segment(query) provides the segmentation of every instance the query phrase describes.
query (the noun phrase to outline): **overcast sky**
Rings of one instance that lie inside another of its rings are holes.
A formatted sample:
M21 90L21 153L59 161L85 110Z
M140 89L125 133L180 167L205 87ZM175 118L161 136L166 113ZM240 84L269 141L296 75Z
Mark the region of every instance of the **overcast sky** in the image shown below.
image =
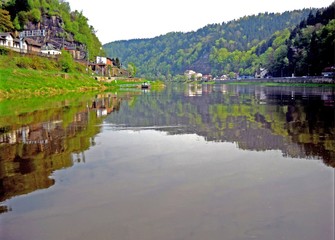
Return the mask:
M93 26L97 32L97 36L103 44L113 41L120 40L125 40L137 38L151 38L174 31L178 31L187 32L196 30L209 24L225 22L245 16L267 12L283 12L287 10L291 10L315 7L327 7L335 0L233 0L227 1L221 0L207 0L203 1L197 0L171 0L167 1L151 0L121 0L117 1L107 0L67 0L70 4L72 11L76 10L81 11L89 20L89 24Z

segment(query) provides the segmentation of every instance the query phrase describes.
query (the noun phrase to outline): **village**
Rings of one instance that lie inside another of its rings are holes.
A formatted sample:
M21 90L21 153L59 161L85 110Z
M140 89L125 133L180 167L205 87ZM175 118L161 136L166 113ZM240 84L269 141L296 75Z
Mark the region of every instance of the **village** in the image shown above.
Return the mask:
M0 47L6 48L23 55L37 55L43 57L57 59L62 54L62 50L69 52L75 61L85 65L88 71L92 72L92 75L102 77L129 77L129 74L127 70L122 68L119 59L110 58L101 56L96 56L95 61L89 61L89 54L85 47L81 44L75 43L69 43L61 39L52 38L47 40L45 37L47 34L45 30L29 30L18 33L6 32L0 32Z

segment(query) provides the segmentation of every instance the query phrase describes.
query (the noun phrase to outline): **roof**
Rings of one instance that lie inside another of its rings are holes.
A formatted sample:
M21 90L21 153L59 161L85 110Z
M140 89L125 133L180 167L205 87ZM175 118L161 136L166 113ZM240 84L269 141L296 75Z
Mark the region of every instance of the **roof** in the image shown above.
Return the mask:
M30 45L38 47L39 47L43 46L34 40L29 38L25 38L24 41L26 41L27 44Z
M8 32L0 32L0 38L1 38L5 39L6 37L11 36L14 38L14 35L12 33Z
M46 44L42 46L42 50L53 50L60 51L60 50L56 48L53 44L49 43Z

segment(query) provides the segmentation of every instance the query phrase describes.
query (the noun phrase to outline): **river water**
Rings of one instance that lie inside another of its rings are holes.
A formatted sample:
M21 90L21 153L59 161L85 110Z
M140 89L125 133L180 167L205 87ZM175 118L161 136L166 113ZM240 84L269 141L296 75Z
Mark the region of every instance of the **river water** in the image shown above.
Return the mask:
M44 240L61 239L74 240L109 239L146 240L223 239L228 240L259 239L334 240L334 178L335 156L335 89L330 87L272 87L232 85L176 85L169 85L162 91L128 91L20 100L7 100L0 103L0 240Z

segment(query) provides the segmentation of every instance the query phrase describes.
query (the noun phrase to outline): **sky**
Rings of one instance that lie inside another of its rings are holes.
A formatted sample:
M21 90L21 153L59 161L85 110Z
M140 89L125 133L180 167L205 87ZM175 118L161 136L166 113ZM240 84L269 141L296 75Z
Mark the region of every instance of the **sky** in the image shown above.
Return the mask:
M84 16L88 18L89 24L93 26L99 39L103 44L119 40L124 40L144 38L151 38L165 34L169 32L186 32L195 31L209 24L226 22L232 20L251 15L268 12L280 13L286 11L314 7L318 8L327 7L335 0L233 0L227 1L221 0L168 0L155 1L153 0L121 0L117 1L107 0L66 0L70 3L71 11L77 10L83 12Z

